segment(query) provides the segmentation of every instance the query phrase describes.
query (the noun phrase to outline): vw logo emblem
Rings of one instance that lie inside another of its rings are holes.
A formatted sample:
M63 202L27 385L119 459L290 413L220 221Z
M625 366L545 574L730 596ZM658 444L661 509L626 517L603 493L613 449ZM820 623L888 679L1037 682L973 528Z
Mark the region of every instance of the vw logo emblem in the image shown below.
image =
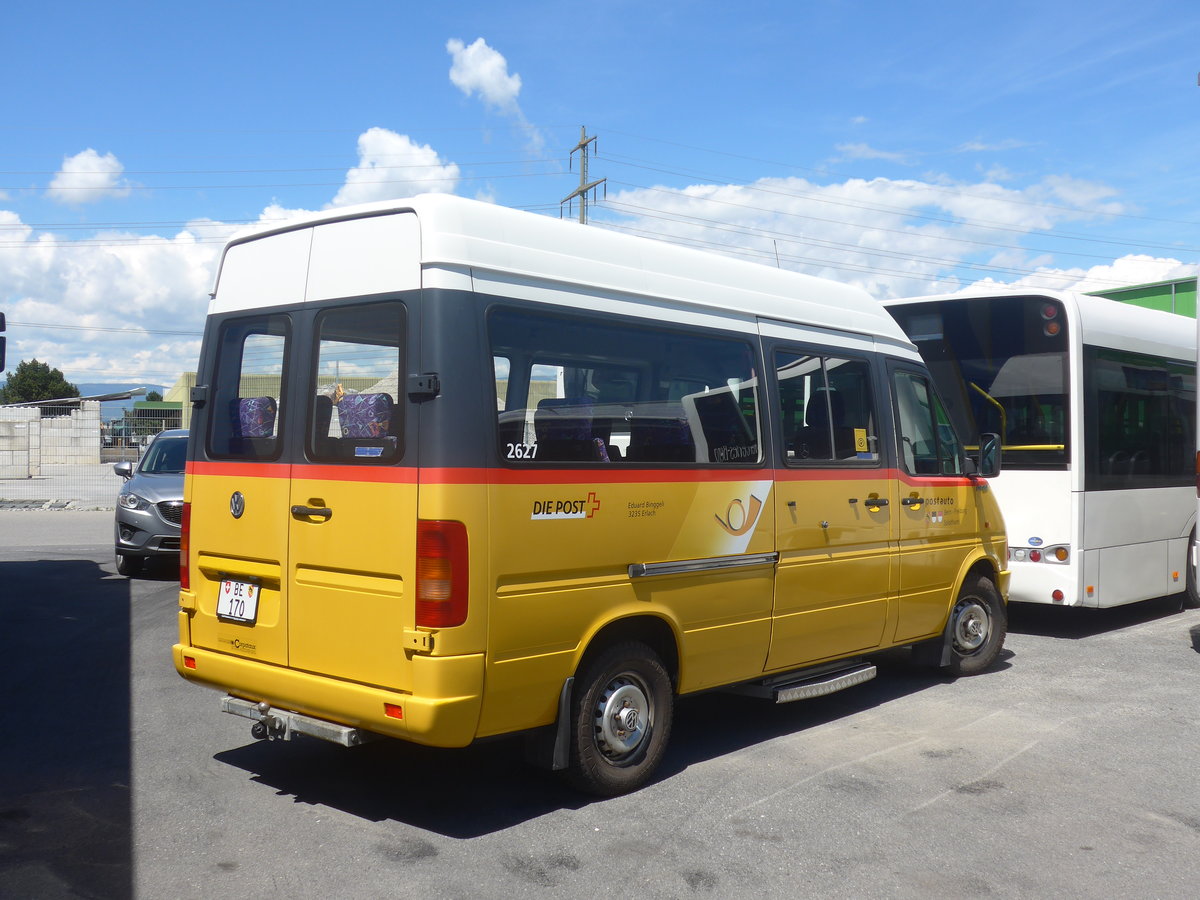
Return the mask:
M232 516L236 519L241 517L245 510L245 499L243 494L239 491L235 491L230 498L230 511Z

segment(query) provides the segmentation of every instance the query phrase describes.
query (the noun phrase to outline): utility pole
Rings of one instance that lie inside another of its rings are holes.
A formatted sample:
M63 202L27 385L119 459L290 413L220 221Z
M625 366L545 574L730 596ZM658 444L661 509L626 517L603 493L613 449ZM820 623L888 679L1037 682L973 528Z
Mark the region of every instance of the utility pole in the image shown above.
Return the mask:
M572 160L577 150L580 154L580 186L560 202L569 204L575 198L579 198L579 222L584 225L587 221L587 192L592 190L593 202L595 198L595 188L606 182L606 177L589 183L588 176L589 145L597 140L596 136L587 137L585 126L581 126L581 137L579 143L569 152Z

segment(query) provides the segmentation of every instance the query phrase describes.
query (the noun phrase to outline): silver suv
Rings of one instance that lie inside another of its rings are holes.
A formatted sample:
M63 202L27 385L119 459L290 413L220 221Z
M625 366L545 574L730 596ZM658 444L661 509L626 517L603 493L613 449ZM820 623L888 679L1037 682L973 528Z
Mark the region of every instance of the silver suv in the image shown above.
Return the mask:
M119 574L129 576L138 575L147 559L161 557L178 559L183 502L184 469L186 461L188 432L185 428L160 432L153 439L135 468L129 461L114 464L114 471L126 480L117 499L115 526L116 567Z

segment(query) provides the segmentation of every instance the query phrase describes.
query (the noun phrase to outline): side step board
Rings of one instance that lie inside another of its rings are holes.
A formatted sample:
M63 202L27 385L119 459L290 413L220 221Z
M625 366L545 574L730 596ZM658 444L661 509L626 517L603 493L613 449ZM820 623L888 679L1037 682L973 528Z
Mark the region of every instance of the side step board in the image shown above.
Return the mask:
M786 703L819 697L861 684L874 678L877 672L875 665L860 661L848 665L844 663L825 669L800 673L791 673L761 682L741 685L728 689L733 692L771 699L776 703Z
M349 747L357 746L380 737L374 733L284 710L273 709L266 703L257 703L226 695L221 701L221 711L253 720L252 733L256 738L270 740L291 740L293 734L303 734Z

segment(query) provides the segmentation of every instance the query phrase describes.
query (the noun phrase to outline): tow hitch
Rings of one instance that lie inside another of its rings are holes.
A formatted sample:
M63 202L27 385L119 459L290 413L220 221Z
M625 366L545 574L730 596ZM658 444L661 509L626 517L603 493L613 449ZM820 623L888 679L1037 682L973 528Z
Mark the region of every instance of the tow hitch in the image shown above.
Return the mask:
M285 710L275 710L266 702L254 702L226 695L221 702L222 711L252 720L251 735L257 740L291 740L294 734L303 734L349 747L357 746L380 737L374 733Z

